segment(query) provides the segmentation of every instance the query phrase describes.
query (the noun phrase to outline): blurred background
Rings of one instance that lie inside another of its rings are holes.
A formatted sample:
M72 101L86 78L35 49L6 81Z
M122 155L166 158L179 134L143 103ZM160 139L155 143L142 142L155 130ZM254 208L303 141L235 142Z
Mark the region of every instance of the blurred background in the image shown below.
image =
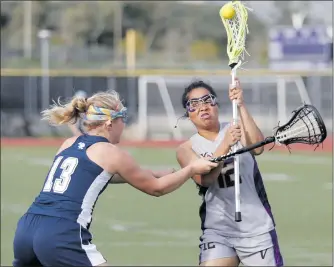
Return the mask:
M59 97L63 100L70 98L78 91L84 91L89 94L111 88L119 91L130 111L131 118L128 130L131 138L175 139L188 136L194 130L187 121L174 130L175 119L183 114L180 99L184 87L194 79L202 79L212 84L218 92L225 120L231 117L232 108L227 98L227 90L230 79L226 48L227 40L225 30L218 14L220 8L225 2L221 1L58 1L1 1L1 119L1 134L11 136L64 135L67 129L51 129L39 121L39 112ZM290 112L304 102L310 102L316 106L324 117L330 130L332 129L332 72L333 52L332 29L332 2L306 1L252 1L245 4L254 10L249 15L249 27L250 33L247 37L247 50L251 56L245 58L244 70L238 72L245 91L245 98L250 109L263 129L270 132L278 121L284 122ZM135 132L137 136L131 136L131 131Z
M78 93L91 94L109 89L117 89L129 110L130 120L124 133L124 141L136 141L136 147L127 147L142 165L152 168L178 167L173 148L139 147L140 142L161 140L176 144L194 133L194 129L188 120L180 120L177 129L174 125L184 112L180 102L184 86L195 80L205 80L217 90L222 120L231 121L232 107L228 97L228 85L231 79L226 50L227 38L218 10L228 1L1 1L1 134L2 140L1 167L1 230L1 265L10 265L12 258L11 244L17 220L29 205L39 190L57 147L36 142L32 149L18 142L19 146L4 146L6 137L66 137L72 134L68 127L50 127L40 120L40 112L58 99L65 102ZM247 106L265 135L272 135L273 128L288 121L292 111L304 103L311 103L320 111L328 130L328 140L332 145L333 89L333 40L332 33L333 1L245 1L246 6L253 9L249 14L248 25L250 32L247 37L246 48L250 56L246 56L245 63L238 72ZM188 183L178 191L161 199L153 199L128 187L119 185L120 190L111 190L97 208L93 231L96 245L114 265L197 265L199 227L198 208L200 201L193 183ZM287 153L267 152L259 160L278 225L278 230L287 265L315 265L330 266L332 262L332 148L327 146L317 154L295 150L288 157ZM13 178L20 179L21 190ZM117 199L122 199L122 208L118 203Z

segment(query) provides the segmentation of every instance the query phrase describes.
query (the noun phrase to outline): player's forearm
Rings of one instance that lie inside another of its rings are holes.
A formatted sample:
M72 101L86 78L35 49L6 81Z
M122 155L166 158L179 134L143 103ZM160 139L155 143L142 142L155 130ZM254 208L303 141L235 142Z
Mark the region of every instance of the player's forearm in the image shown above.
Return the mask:
M191 147L181 146L177 149L177 159L179 164L181 168L183 168L187 166L192 162L198 159L199 157L192 149ZM221 171L223 164L219 164L216 168L212 169L208 174L202 175L196 175L192 176L192 177L196 183L206 187L210 186L214 180L215 179L219 176L219 174ZM216 153L219 153L218 149ZM221 152L224 153L225 150Z
M150 171L154 177L159 178L160 178L171 173L174 173L176 171L174 168L170 170L166 170L154 171L150 170Z
M155 196L161 196L169 193L174 191L180 187L194 174L192 169L189 165L173 173L164 176L157 180L158 182L158 188L154 191L156 192Z
M221 162L217 167L213 169L207 174L201 176L201 185L205 187L209 187L218 177L220 174L223 167L223 162Z
M225 143L227 142L222 141L213 154L212 158L213 157L217 157L222 155L226 155L230 150L230 146L227 144Z
M168 174L175 172L175 170L173 169L171 170L163 171L159 171L145 170L148 172L154 176L154 177L159 178ZM109 183L112 184L123 184L128 182L122 177L119 174L115 174L112 178Z
M201 184L202 186L207 187L211 185L214 181L214 180L218 178L219 174L220 174L223 167L223 162L221 162L217 167L213 169L207 174L201 176ZM212 157L216 157L227 154L230 150L230 146L224 142L221 142L220 144L212 156Z
M245 106L246 105L243 105L239 107L239 111L241 123L242 125L243 135L245 136L246 146L259 142L264 140L264 137L261 131L256 124L253 118ZM261 154L263 151L263 147L254 150L255 154Z

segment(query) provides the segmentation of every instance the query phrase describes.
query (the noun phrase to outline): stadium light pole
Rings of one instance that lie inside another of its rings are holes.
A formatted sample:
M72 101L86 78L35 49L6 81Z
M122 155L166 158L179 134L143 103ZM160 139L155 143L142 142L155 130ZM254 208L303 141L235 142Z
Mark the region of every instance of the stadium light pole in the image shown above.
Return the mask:
M135 70L136 66L136 31L133 29L128 29L126 32L125 43L126 41L126 63L125 61L127 72L131 74L131 71ZM133 94L129 94L129 98L127 103L129 111L130 119L137 115L135 111L136 101L136 99ZM127 84L128 88L135 88L136 86L137 81L130 75L128 75L127 80Z
M38 36L40 40L41 48L41 59L42 79L42 87L41 85L42 91L42 109L45 109L49 107L49 55L49 39L51 35L49 30L43 29L38 32Z
M124 6L122 1L115 1L114 18L114 25L113 29L114 37L113 35L114 41L113 39L114 53L114 61L117 65L120 62L122 55L123 52L121 43L122 39L122 28L123 14L123 10Z
M27 58L31 59L32 53L31 35L32 29L32 1L25 1L22 3L24 6L24 57Z
M330 39L334 38L333 37L333 29L332 25L328 25L330 26L327 26L326 31L327 34Z

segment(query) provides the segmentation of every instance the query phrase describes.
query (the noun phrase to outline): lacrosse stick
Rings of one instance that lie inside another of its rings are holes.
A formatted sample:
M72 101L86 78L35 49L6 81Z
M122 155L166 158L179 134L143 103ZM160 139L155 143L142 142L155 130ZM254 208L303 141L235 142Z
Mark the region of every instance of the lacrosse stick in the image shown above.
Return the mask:
M290 120L285 124L277 128L273 136L268 137L263 141L254 144L247 147L242 148L234 152L211 159L212 162L219 162L236 155L244 153L271 143L275 143L287 146L294 143L299 143L311 145L315 145L319 146L327 137L327 132L326 127L320 114L316 108L311 105L306 104L292 112L294 113Z
M229 64L231 71L232 85L235 86L236 85L235 81L236 73L237 68L240 67L241 63L240 56L243 60L244 54L245 51L248 54L245 49L245 45L246 35L248 32L247 22L248 16L248 12L244 5L239 1L232 1L225 5L221 8L219 13L223 23L226 30L228 40L227 47L227 54L229 58ZM239 157L234 157L234 166L235 186L235 222L241 222L240 198L239 161ZM233 124L237 124L238 114L238 110L236 100L233 100L232 104L233 112ZM237 152L237 143L233 148L233 152Z

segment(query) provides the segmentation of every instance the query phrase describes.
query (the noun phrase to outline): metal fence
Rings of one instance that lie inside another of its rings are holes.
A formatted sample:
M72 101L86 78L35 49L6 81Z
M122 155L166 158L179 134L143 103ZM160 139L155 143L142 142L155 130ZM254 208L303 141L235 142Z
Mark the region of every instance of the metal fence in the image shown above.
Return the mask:
M28 71L3 69L1 77L1 135L46 135L63 134L63 130L57 131L40 122L40 112L51 104L55 100L65 101L70 99L78 90L84 91L89 95L99 91L104 91L108 89L116 89L119 93L125 104L128 108L130 117L130 123L136 120L136 116L138 108L138 102L137 77L133 76L116 75L108 75L101 72L90 73L80 72L50 72L48 77L44 77L39 70ZM47 78L47 83L43 82Z
M154 70L139 70L131 72L123 70L116 71L100 70L50 70L49 75L44 78L40 70L18 70L2 69L1 80L1 135L11 136L38 135L64 135L66 130L56 130L40 121L39 112L57 99L66 100L72 97L76 91L83 90L89 94L110 89L117 89L129 110L130 118L130 125L135 126L132 138L155 138L155 134L163 138L182 138L192 131L192 127L182 122L176 132L173 127L177 117L182 115L183 111L180 100L184 86L195 79L202 79L212 84L217 91L221 105L221 111L225 119L231 115L232 109L227 97L227 90L230 79L229 71L218 71ZM315 73L287 72L274 72L266 70L252 70L240 74L244 90L244 96L248 107L259 123L262 129L269 132L272 128L272 122L284 121L292 110L304 102L310 102L318 108L327 123L328 130L332 132L333 100L333 80L331 71ZM48 83L43 83L43 79L48 79ZM142 95L145 89L147 94Z

